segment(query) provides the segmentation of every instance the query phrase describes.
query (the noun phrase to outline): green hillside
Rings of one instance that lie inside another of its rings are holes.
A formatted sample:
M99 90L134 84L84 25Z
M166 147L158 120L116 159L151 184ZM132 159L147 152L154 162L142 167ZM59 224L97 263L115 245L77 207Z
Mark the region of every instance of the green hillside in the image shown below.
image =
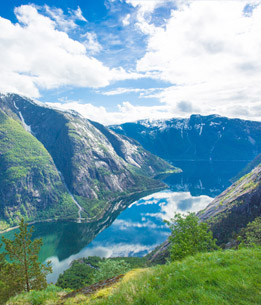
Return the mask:
M128 272L121 281L111 287L101 290L90 296L78 294L74 298L61 299L67 292L55 287L51 286L46 290L41 292L32 291L28 294L23 294L8 301L8 305L29 304L84 304L117 305L121 304L138 305L158 305L189 304L202 305L261 304L261 248L245 248L240 250L231 250L200 254L187 258L182 261L144 269L138 269Z
M28 221L73 215L77 216L77 209L62 183L59 175L49 154L42 144L23 128L21 124L6 115L0 110L0 176L1 192L0 197L1 201L0 210L0 231L10 226L17 224L22 216Z

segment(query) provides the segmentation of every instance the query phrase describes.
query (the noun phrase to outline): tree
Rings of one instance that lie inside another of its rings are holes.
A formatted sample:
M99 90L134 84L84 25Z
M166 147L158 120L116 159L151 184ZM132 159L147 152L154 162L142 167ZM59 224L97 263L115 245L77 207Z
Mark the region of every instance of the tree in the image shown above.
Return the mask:
M194 255L199 252L204 252L213 250L218 248L216 244L216 240L213 239L213 235L209 228L208 224L201 222L200 224L198 217L194 213L190 213L186 216L177 213L170 222L166 221L169 226L171 230L171 234L169 238L171 244L170 253L171 260L179 260L189 255Z
M2 241L4 242L5 246L5 250L4 255L9 257L9 259L12 263L7 265L8 268L12 268L16 270L14 280L19 282L21 286L21 290L16 292L18 292L25 289L28 293L32 288L37 290L46 288L47 284L46 279L46 275L52 271L49 261L47 265L43 264L38 261L38 256L42 243L42 239L31 240L33 230L33 226L28 231L28 225L24 223L24 221L22 218L19 228L20 232L15 234L15 238L13 241L2 237Z
M238 239L241 243L240 245L244 247L249 247L257 245L260 246L261 244L261 217L257 217L254 221L250 222L247 226L240 231Z

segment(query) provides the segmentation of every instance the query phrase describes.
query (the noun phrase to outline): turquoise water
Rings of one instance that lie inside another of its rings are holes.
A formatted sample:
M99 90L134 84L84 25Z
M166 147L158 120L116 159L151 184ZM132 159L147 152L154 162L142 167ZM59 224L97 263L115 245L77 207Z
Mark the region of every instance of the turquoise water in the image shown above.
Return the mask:
M181 162L175 161L175 164L183 169L183 173L170 176L164 181L169 185L169 189L149 195L133 203L119 215L117 211L111 215L108 215L99 222L91 224L66 223L62 222L48 223L42 223L34 225L35 228L34 237L43 238L44 245L41 250L40 255L40 261L51 260L53 267L53 273L48 276L48 282L55 282L59 274L69 267L71 262L75 259L92 255L107 257L114 256L143 256L167 239L170 233L168 228L164 222L164 218L168 220L173 216L175 212L184 212L191 211L196 212L207 206L214 198L230 185L230 179L238 173L244 166L247 162ZM5 234L7 237L12 238L14 230Z

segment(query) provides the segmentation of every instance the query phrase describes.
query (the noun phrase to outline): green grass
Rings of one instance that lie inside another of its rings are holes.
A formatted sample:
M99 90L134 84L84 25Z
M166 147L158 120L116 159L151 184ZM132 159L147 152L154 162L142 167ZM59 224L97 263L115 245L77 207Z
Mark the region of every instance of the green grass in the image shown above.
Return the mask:
M0 111L0 143L1 159L3 158L5 164L1 164L1 169L6 168L6 170L0 174L5 181L11 182L26 176L30 172L32 168L47 168L50 172L52 169L51 158L46 150L43 145L28 133L23 128L18 122L11 118L8 118L4 113Z
M33 305L48 304L52 305L53 304L57 304L57 300L62 296L69 292L71 290L67 290L67 291L53 285L49 285L46 290L40 291L31 291L28 293L24 293L10 299L7 303L9 305L23 305L28 304Z
M77 295L76 297L67 300L64 304L117 305L173 305L184 304L207 305L228 305L235 304L240 305L257 304L261 304L261 248L246 248L238 250L216 251L217 252L199 254L195 256L187 258L181 261L149 268L134 270L126 274L122 281L111 288L107 288L99 291L95 294L90 296ZM60 304L58 290L55 296L52 291L37 292L39 300L33 300L36 297L32 291L29 295L24 294L12 299L8 302L9 305L22 304Z
M163 305L184 304L216 305L225 304L261 304L261 248L257 249L243 249L238 251L228 250L224 252L219 252L200 254L186 259L182 261L147 269L128 281L121 284L107 298L94 300L87 304L106 304L110 305L117 304L143 305L148 304Z

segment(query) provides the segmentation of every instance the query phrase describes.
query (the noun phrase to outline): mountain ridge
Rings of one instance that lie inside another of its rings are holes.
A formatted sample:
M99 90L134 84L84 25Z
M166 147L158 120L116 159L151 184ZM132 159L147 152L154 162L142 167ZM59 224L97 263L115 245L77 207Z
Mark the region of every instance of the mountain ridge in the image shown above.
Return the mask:
M35 143L45 151L55 168L57 178L63 186L63 193L69 201L69 205L73 211L67 215L73 220L78 207L79 221L81 218L96 219L96 215L102 215L102 211L108 209L109 205L116 204L115 199L124 200L136 193L141 193L148 190L165 188L165 184L152 178L163 172L168 171L176 172L177 169L158 157L145 150L135 141L119 135L99 124L86 119L74 111L62 111L44 106L27 98L14 94L0 96L0 112L15 124L22 134L21 146L24 138L30 138L30 142ZM7 210L12 210L12 202L15 203L16 209L21 214L20 208L21 204L14 195L4 201L4 205ZM3 148L7 132L3 132L0 138ZM1 212L1 220L10 219L9 214ZM29 144L29 152L24 147L24 154L34 154ZM57 203L60 199L50 203L57 207ZM51 217L60 218L55 212ZM18 213L15 218L16 223L20 217ZM41 197L40 201L45 202L46 198ZM3 193L0 189L0 193L3 202ZM5 164L6 160L2 159L1 164ZM49 191L53 192L53 185ZM10 142L15 142L10 137ZM6 175L4 170L1 175ZM2 158L4 154L0 151ZM113 144L109 141L113 139ZM33 219L28 217L28 221Z
M166 160L224 160L253 160L261 151L261 122L237 119L231 119L217 115L202 116L200 115L191 115L190 118L175 118L167 120L141 120L134 123L126 123L119 125L114 125L108 126L114 131L132 138L136 140L146 149Z

